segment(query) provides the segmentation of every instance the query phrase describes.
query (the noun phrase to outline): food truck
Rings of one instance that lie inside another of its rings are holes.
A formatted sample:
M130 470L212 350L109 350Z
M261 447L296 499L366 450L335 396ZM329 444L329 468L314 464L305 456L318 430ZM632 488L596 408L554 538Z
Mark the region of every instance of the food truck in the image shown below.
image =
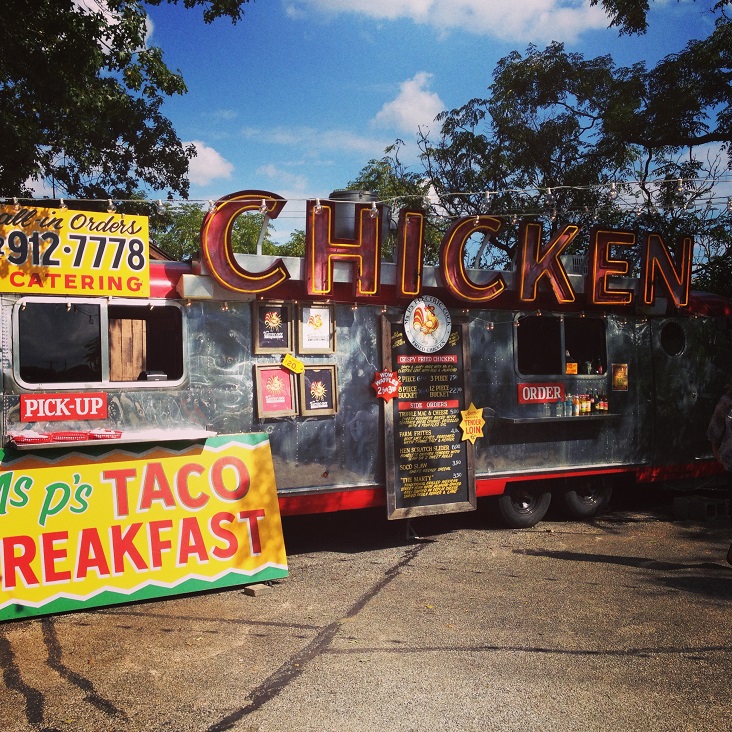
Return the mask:
M306 202L306 249L302 258L233 254L230 233L237 217L252 210L276 219L287 201L268 191L246 190L223 197L212 206L202 225L200 257L191 262L149 261L146 217L13 206L0 208L0 255L4 458L0 478L0 538L8 536L7 519L32 503L31 491L38 489L36 524L58 528L38 551L22 540L4 548L5 577L12 568L19 587L39 581L30 559L46 562L51 580L77 579L80 551L87 576L123 575L128 565L159 570L162 555L200 564L260 543L261 507L219 511L193 529L192 517L209 502L241 500L243 473L249 488L257 482L231 447L266 448L264 476L276 484L276 506L282 514L304 514L382 506L390 519L475 509L478 499L490 497L509 527L530 527L542 520L552 499L576 517L591 517L604 507L616 482L707 480L719 472L705 436L706 425L730 373L732 304L723 298L690 292L692 238L666 243L658 233L592 229L586 256L566 254L580 229L570 224L549 235L534 221L520 225L516 260L507 272L468 269L464 252L472 235L495 235L507 221L485 214L455 221L443 237L437 266L423 264L425 211L405 208L399 215L396 250L390 262L382 257L387 211L373 196L361 193ZM116 519L159 509L160 516L133 533L112 527L111 560L103 560L106 539L90 534L79 540L75 569L59 569L72 553L61 527L83 514L93 495L104 494ZM182 455L183 464L169 473L157 461L161 455ZM187 511L178 524L165 523L166 511ZM55 471L69 462L68 477L54 481ZM233 524L244 525L246 539L235 539ZM631 261L640 258L637 276L629 276ZM94 480L83 471L96 464Z

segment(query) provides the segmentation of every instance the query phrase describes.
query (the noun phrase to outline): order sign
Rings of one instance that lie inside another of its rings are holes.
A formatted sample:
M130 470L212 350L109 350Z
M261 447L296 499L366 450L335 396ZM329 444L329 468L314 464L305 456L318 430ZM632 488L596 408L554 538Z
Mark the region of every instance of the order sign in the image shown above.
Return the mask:
M5 293L58 295L148 297L150 288L148 259L149 239L148 217L59 209L5 205L0 207L0 291Z

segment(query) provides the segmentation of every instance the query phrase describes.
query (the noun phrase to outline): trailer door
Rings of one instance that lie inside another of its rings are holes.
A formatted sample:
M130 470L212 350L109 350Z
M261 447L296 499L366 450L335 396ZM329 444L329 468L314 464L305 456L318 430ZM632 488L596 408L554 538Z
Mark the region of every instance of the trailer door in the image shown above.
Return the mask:
M717 399L721 393L719 369L714 362L715 325L708 318L661 318L651 322L651 338L653 381L653 466L677 465L692 466L697 459L712 455L706 437L706 429Z

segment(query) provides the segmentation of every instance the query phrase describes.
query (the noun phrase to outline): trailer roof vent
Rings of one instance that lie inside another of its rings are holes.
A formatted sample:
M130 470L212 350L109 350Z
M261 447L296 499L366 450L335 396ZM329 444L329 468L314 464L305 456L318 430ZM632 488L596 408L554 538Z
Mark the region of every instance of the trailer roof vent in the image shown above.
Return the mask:
M576 255L561 255L559 258L566 272L571 275L586 275L588 271L588 265L586 256Z
M329 200L335 202L337 206L334 225L334 232L337 237L348 238L353 238L355 233L355 204L365 204L379 201L378 195L374 192L365 190L336 189L328 196ZM382 237L385 239L389 232L389 226L391 219L391 207L385 206L385 213L382 223Z

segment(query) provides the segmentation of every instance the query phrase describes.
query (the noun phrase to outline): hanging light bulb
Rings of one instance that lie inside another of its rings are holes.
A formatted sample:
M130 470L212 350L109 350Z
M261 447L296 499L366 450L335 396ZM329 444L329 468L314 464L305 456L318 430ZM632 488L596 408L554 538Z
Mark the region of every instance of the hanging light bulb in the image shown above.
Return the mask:
M17 212L18 211L20 207L19 205L18 198L17 197L13 197L13 211Z
M322 205L319 198L316 198L316 202L314 207L313 210L316 215L321 213L323 209Z
M618 195L615 182L612 182L609 196L612 201L616 200Z
M67 206L63 198L62 197L59 201L59 208L62 210L67 210L68 207Z
M267 215L268 213L268 208L267 203L265 199L262 199L259 209L260 213Z
M157 213L161 215L165 214L165 208L161 200L159 199L158 198L157 205Z
M379 212L375 201L373 201L371 206L370 213L371 218L378 218L379 214Z
M214 211L215 213L216 208L215 204L213 200L210 200L208 201L209 205L209 212L213 213Z
M112 214L116 212L116 208L112 200L113 199L108 199L107 204L107 212Z

